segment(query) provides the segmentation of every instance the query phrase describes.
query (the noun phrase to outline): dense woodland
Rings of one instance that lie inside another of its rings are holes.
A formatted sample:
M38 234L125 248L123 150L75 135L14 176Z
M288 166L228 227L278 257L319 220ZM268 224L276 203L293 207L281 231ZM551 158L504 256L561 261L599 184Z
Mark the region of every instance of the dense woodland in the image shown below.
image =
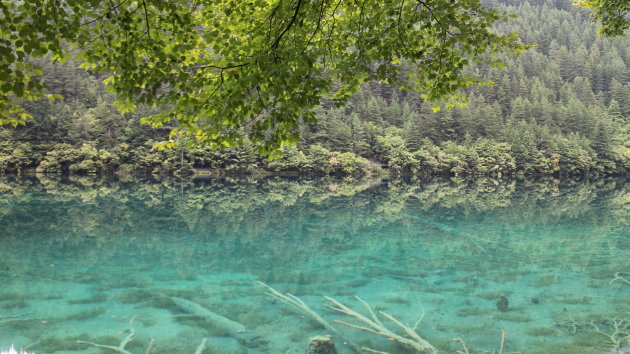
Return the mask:
M50 91L65 96L61 101L24 102L23 106L34 116L24 127L0 127L0 172L23 173L30 171L49 173L188 174L195 168L211 169L218 173L285 172L319 174L354 175L379 172L385 168L391 176L413 176L437 174L506 176L521 175L626 174L630 165L630 36L608 39L597 36L597 26L588 19L588 11L572 7L570 1L533 0L527 1L488 1L498 9L519 15L514 20L496 25L499 32L518 32L523 43L538 43L519 57L505 58L505 68L470 67L470 71L495 84L468 89L469 103L464 107L433 112L434 103L423 102L417 93L399 91L379 82L367 85L343 107L336 107L331 101L323 102L317 111L318 124L302 124L300 128L302 139L297 145L285 147L283 157L271 160L257 155L249 145L221 150L187 146L185 139L174 149L160 150L153 145L168 138L169 126L157 129L141 124L141 118L158 112L155 108L145 107L122 116L112 104L114 97L105 90L100 77L80 69L76 60L54 65L41 60Z

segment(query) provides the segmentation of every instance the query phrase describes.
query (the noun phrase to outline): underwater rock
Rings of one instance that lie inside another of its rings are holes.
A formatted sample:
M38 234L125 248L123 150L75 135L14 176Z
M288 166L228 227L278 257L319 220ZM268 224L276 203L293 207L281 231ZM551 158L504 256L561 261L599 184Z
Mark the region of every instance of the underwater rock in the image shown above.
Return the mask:
M502 312L506 312L509 310L508 305L509 307L509 302L507 297L505 296L500 296L499 300L496 303L496 307L498 311Z
M317 336L309 340L309 347L305 354L337 354L337 352L332 336Z

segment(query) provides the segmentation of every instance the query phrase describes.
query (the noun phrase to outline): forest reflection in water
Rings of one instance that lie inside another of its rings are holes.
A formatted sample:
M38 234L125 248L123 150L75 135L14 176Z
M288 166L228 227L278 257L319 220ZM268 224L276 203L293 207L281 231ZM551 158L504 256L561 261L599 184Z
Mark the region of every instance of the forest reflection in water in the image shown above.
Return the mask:
M630 273L629 233L630 193L625 179L516 181L484 179L469 182L443 179L412 182L365 180L262 178L220 179L181 182L176 179L158 182L87 177L52 177L24 178L4 177L0 183L0 350L14 344L37 352L82 351L92 350L77 339L116 346L125 338L129 319L138 314L134 326L137 336L126 348L138 354L155 337L155 353L192 353L205 336L210 353L304 352L309 337L329 332L284 304L273 302L255 282L260 281L297 296L325 318L347 320L325 308L321 296L331 296L347 304L358 305L353 296L358 295L374 307L412 325L425 312L417 331L439 349L452 353L462 347L451 338L462 337L472 351L497 350L502 329L507 331L506 349L512 351L601 353L627 344L630 318L630 285L613 277ZM193 301L247 327L263 340L249 346L215 324L190 316L173 302L173 298ZM406 351L386 339L345 327L339 329L344 336L375 349L396 353ZM338 341L339 352L351 352Z

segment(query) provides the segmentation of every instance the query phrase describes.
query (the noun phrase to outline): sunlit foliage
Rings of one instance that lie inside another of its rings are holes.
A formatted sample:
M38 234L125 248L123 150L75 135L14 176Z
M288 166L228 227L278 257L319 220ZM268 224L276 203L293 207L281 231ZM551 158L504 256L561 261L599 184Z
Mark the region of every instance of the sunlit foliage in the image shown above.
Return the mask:
M228 147L242 144L246 139L254 143L259 153L270 153L298 139L298 121L315 121L312 110L323 96L331 95L341 103L365 81L380 80L411 90L422 91L429 99L441 98L476 82L477 78L462 71L469 63L481 61L496 67L503 64L494 54L506 50L518 53L523 47L515 42L514 34L498 35L490 27L498 20L508 20L508 15L482 6L479 0L386 1L285 0L219 1L118 1L78 0L7 2L0 4L0 53L0 77L1 81L0 108L3 123L21 124L28 116L12 98L40 98L44 88L39 79L42 69L27 62L29 57L51 55L54 60L64 60L70 48L77 48L84 69L109 74L105 81L109 89L118 95L117 106L124 112L132 111L138 104L155 104L169 108L144 120L158 127L172 121L178 122L164 146L171 146L182 135L191 136L186 142Z

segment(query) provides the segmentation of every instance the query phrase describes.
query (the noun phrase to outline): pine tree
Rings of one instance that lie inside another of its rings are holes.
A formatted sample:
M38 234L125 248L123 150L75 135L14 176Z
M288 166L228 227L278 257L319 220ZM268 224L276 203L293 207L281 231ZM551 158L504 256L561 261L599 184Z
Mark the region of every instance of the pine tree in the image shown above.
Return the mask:
M614 100L619 104L621 114L625 117L630 117L630 84L622 85L617 79L613 79L611 83L610 97L611 101Z
M403 136L405 140L406 145L410 151L417 151L422 145L422 140L426 137L425 133L426 129L421 118L419 114L415 112L408 116L406 121L403 127Z

